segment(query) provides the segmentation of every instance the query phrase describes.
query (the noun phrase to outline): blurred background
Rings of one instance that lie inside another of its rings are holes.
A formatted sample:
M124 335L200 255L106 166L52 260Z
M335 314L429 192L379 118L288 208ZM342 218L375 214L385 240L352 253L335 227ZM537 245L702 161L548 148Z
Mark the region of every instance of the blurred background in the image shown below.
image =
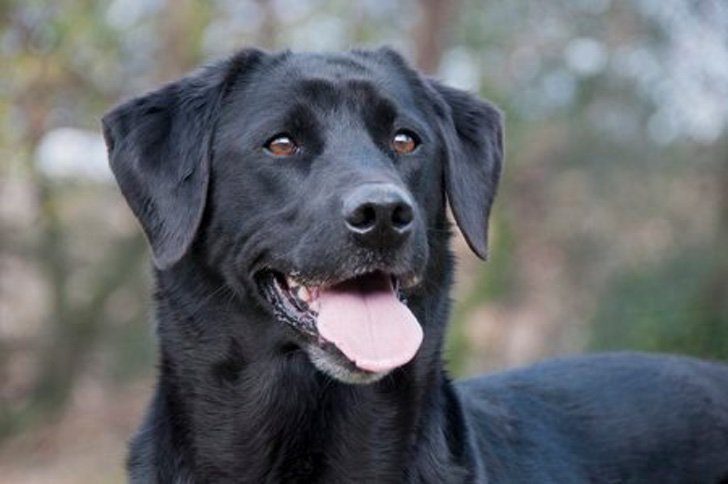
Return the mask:
M123 482L124 444L138 423L153 383L155 356L151 315L149 258L145 243L109 174L98 118L114 103L175 78L202 62L227 55L242 46L255 45L270 49L332 50L388 44L398 49L423 71L495 101L507 115L507 164L493 219L490 262L478 263L459 238L455 243L459 262L454 313L447 353L450 371L457 376L501 369L559 354L614 349L669 351L728 361L728 3L718 0L486 0L362 0L112 0L0 1L0 443L0 482L47 483Z

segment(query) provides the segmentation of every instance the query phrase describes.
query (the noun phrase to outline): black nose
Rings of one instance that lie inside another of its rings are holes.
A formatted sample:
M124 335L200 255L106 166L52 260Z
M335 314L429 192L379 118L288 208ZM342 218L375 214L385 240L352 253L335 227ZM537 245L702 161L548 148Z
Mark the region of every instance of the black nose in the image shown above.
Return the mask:
M361 244L376 248L387 248L403 242L411 233L414 219L414 212L411 197L404 190L393 184L381 183L360 185L344 199L343 214L348 229Z

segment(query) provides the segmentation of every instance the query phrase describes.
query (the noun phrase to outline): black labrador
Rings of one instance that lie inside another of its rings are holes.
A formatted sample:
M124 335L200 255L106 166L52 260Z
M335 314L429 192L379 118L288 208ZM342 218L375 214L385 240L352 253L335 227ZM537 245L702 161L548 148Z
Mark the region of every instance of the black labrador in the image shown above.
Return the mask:
M145 422L132 442L128 465L131 481L169 483L237 482L420 483L479 482L524 483L717 482L728 479L728 367L683 357L618 354L555 360L527 368L462 382L451 383L442 366L442 349L453 269L445 201L473 251L486 257L487 221L501 171L504 141L501 114L491 104L417 74L395 51L383 49L332 54L272 54L249 49L114 109L102 119L112 168L124 195L151 243L156 279L157 327L160 349L158 385Z

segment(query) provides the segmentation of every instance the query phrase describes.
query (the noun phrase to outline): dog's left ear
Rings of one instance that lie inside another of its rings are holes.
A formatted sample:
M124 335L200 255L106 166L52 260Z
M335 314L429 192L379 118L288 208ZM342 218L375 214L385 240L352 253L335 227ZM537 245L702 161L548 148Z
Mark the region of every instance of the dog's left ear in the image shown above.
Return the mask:
M107 145L110 165L128 205L139 220L151 246L155 266L160 269L169 268L185 254L193 242L204 211L209 181L211 139L227 85L262 56L262 52L250 49L242 51L229 59L207 67L153 92L120 105L104 116L102 120L104 137Z
M501 112L491 104L463 91L446 86L436 81L428 80L446 106L442 113L442 127L447 159L444 167L445 191L457 223L471 249L482 259L487 258L488 220L502 170L503 156L503 126Z

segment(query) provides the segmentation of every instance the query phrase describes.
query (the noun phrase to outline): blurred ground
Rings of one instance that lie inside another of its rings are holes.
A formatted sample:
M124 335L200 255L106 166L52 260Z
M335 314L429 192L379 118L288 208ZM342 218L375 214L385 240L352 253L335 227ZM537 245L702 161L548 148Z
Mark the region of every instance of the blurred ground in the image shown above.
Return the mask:
M450 371L457 376L509 367L564 353L611 349L675 352L728 360L728 39L728 6L719 0L631 0L478 1L466 0L345 1L341 0L10 0L0 3L0 245L0 477L1 482L123 482L124 446L140 419L152 385L155 351L152 335L149 268L145 241L110 177L98 119L112 104L175 78L200 63L252 44L271 49L330 50L390 44L430 75L493 100L506 113L507 166L491 224L491 258L485 265L474 258L458 235L454 243L459 265L451 330L446 354Z

